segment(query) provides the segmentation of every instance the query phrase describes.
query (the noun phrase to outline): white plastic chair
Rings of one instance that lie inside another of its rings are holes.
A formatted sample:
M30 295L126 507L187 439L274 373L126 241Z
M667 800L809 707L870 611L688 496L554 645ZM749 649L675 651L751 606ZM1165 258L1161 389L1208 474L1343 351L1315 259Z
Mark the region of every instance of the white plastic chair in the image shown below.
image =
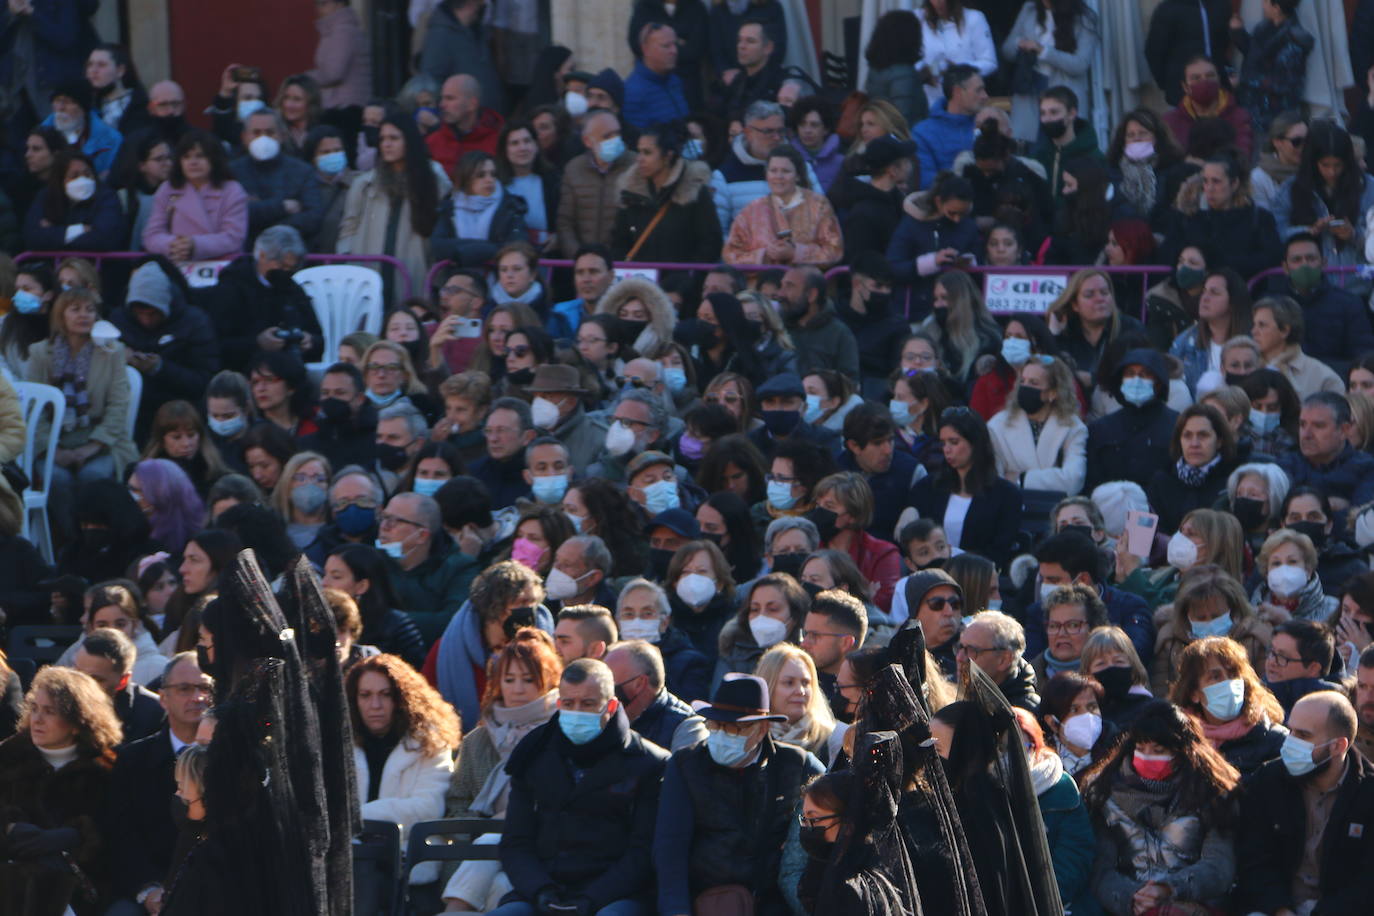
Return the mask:
M21 535L36 545L48 563L54 563L50 526L47 512L55 455L61 434L66 404L62 391L56 387L30 382L17 382L15 387L20 399L21 409L28 434L20 461L22 469L31 481L30 487L23 492L24 514ZM45 449L37 475L35 473L35 459L38 445L36 431L48 406L52 408Z
M125 369L130 391L130 396L127 420L127 432L130 440L136 442L135 429L141 403L141 398L143 386L143 374L133 367L126 365Z
M352 265L336 264L311 267L298 271L293 278L308 294L323 333L323 361L306 365L313 379L319 380L327 366L335 363L340 342L348 334L361 330L380 335L382 328L382 302L383 286L380 274L374 269Z

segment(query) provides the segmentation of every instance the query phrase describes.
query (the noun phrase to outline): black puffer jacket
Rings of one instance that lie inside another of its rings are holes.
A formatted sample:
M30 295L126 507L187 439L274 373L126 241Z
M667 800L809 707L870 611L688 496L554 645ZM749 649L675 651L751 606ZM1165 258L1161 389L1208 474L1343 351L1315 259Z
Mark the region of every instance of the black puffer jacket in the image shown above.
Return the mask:
M1267 717L1257 723L1243 736L1222 743L1219 750L1224 758L1239 771L1243 779L1247 779L1265 763L1278 758L1281 747L1289 731L1282 724L1272 724Z
M1170 466L1169 447L1178 414L1165 405L1169 378L1161 354L1152 350L1131 350L1124 356L1111 385L1113 395L1120 396L1121 369L1130 365L1145 366L1154 375L1156 396L1140 408L1125 402L1123 408L1089 424L1085 493L1101 483L1115 480L1150 481L1156 472Z
M506 766L512 780L501 848L501 861L519 899L534 904L542 891L554 885L566 895L590 900L589 912L596 912L617 900L637 899L647 904L653 881L650 857L662 772L669 758L667 752L633 732L623 711L617 709L600 734L585 745L575 745L564 736L556 716L520 741Z

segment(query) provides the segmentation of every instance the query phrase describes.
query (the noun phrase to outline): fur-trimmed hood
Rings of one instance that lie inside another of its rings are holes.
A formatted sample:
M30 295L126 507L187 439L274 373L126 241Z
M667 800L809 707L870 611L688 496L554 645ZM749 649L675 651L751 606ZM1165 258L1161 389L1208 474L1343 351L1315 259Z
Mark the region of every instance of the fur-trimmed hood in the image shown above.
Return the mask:
M704 162L679 159L672 169L668 184L672 189L671 202L679 206L689 206L696 201L702 188L709 186L712 174L710 167ZM656 199L655 193L650 189L648 181L637 168L630 168L619 178L619 188L621 193L637 196L652 201Z
M596 308L596 313L615 315L626 302L637 299L644 304L650 315L649 324L641 333L634 343L634 348L642 354L655 344L672 340L673 331L677 322L677 314L672 302L656 283L641 277L628 277L616 283L603 294Z

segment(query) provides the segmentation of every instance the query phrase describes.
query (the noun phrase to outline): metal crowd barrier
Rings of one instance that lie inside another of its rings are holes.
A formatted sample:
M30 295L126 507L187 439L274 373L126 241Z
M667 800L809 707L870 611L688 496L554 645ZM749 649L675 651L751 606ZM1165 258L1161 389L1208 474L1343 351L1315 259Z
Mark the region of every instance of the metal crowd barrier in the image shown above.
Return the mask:
M398 274L403 282L405 299L415 294L414 280L403 262L392 256L381 254L353 254L307 253L304 261L324 264L337 263L385 264L391 266ZM93 261L98 269L105 260L139 260L150 256L150 252L115 251L26 251L14 256L15 263L37 259L59 261L66 258L78 258ZM219 270L231 262L232 258L186 262L180 266L192 288L212 286L217 278Z

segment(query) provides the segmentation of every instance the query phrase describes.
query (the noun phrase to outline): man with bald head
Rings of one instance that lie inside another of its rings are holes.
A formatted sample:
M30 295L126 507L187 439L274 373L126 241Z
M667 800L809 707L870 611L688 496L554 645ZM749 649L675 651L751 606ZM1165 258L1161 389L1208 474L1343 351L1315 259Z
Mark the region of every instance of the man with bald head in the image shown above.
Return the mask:
M500 113L482 105L483 86L475 77L465 74L449 76L443 83L439 101L441 125L425 138L432 158L444 167L451 178L456 178L456 166L465 153L478 150L494 155L504 122Z
M565 167L557 217L557 237L564 257L571 259L584 245L597 244L609 247L616 214L620 204L619 193L620 178L635 165L636 153L623 141L621 122L614 113L598 110L588 114L583 123L581 135L586 151L570 160Z
M167 80L156 83L148 89L149 98L147 108L150 119L147 123L160 137L173 147L190 128L185 119L185 95L183 89L174 81Z
M1368 912L1374 892L1374 765L1353 747L1357 726L1357 712L1345 695L1335 691L1317 691L1300 699L1287 718L1289 731L1278 759L1265 764L1252 775L1240 797L1240 817L1236 830L1236 912L1283 916L1314 913L1350 916Z
M435 640L467 598L469 589L480 568L475 558L459 550L444 532L439 506L432 497L414 493L401 493L393 497L380 515L376 547L389 558L390 581L400 609L408 612L427 641Z

